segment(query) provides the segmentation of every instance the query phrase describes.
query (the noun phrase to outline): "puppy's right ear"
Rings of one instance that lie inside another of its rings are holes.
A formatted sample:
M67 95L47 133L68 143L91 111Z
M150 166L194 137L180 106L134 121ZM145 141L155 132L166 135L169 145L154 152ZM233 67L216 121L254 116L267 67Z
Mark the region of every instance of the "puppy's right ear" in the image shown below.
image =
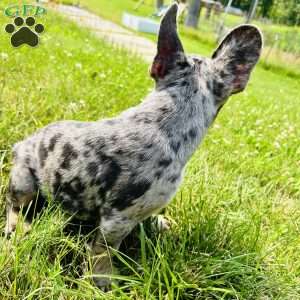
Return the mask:
M227 94L232 94L240 92L245 88L249 79L252 70L258 61L262 48L262 35L260 31L257 27L250 25L242 25L232 30L223 40L212 56L216 71L223 74L224 88L228 90Z
M163 78L170 70L173 66L174 59L179 52L184 52L184 50L178 35L177 30L177 16L178 6L175 2L167 11L163 18L161 22L158 38L157 54L156 55L150 71L151 76L155 79Z

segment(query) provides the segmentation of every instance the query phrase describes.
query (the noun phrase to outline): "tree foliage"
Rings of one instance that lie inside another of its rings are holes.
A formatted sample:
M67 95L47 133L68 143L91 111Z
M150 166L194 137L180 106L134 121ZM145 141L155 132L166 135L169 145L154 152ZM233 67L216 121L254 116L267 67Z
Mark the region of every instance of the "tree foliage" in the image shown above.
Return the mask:
M262 0L259 7L259 13L261 16L265 18L270 17L270 13L273 5L274 4L274 0Z
M300 25L300 0L260 0L259 5L257 11L257 15L265 18L269 18L276 22L283 23L289 25ZM244 11L248 11L251 5L252 0L234 0L232 5L243 10ZM228 0L221 0L223 5L227 5Z
M278 22L287 24L288 25L300 25L300 0L274 0L274 2L271 9L270 14L271 19L272 19Z

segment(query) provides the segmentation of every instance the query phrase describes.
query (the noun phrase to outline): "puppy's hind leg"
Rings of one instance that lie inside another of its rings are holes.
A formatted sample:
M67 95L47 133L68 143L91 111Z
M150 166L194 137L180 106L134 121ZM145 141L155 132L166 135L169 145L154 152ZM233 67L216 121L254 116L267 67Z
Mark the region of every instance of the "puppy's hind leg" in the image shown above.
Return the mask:
M38 189L36 179L32 172L28 167L21 164L17 164L13 166L13 167L11 172L9 186L7 194L6 213L7 218L6 220L5 235L8 237L11 233L15 231L17 224L19 211L20 211L22 207L27 206L30 202L36 198ZM29 231L30 225L27 221L24 228L25 232Z

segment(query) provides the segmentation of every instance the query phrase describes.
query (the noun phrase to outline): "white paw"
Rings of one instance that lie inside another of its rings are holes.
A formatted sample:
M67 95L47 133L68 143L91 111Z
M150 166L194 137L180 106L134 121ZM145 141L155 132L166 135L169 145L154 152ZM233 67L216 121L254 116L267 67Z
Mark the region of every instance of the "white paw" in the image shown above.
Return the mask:
M16 219L15 222L6 222L6 225L4 230L4 234L6 238L9 238L16 230L18 225L18 230L20 229L22 233L23 234L27 234L31 229L31 224L27 222L18 223Z
M152 217L151 225L153 229L161 233L165 232L166 231L170 230L171 226L176 222L169 217L167 217L163 215L157 215Z
M16 231L17 223L17 219L11 220L12 219L7 219L6 224L4 231L5 237L10 237L12 233Z

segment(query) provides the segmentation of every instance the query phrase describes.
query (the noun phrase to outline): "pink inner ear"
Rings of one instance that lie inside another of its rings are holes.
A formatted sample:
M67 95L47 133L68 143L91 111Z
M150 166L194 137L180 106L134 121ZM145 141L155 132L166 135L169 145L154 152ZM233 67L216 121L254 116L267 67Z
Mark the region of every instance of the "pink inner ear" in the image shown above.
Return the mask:
M236 93L242 91L245 87L249 78L250 73L251 69L251 66L248 64L242 65L244 64L240 64L236 66L235 74L233 84L233 93Z
M162 59L156 58L152 65L150 73L153 78L163 78L165 76L166 70L165 64Z

